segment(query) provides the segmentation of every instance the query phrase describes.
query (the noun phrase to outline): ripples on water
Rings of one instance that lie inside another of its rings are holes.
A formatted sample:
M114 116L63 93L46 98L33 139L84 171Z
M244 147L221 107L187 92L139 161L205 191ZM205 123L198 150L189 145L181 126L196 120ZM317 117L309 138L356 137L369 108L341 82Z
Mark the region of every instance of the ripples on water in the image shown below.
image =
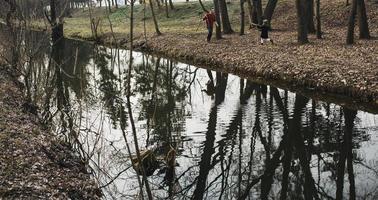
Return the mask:
M132 103L140 147L153 150L160 166L148 177L155 198L196 199L234 199L248 197L262 199L299 199L310 198L331 199L340 194L347 198L354 194L359 199L378 199L378 155L377 115L361 111L356 111L324 101L316 101L303 96L270 86L262 85L228 74L203 69L166 59L135 52L132 82ZM103 190L105 199L135 199L139 191L136 175L130 163L121 130L121 121L125 121L128 140L133 148L126 106L126 87L128 59L126 50L112 49L70 40L62 41L58 49L51 48L42 35L31 37L32 42L43 41L47 46L37 53L25 69L30 72L27 78L30 99L40 106L42 119L52 124L52 128L59 136L73 144L83 158L88 159L94 176ZM175 165L167 167L163 159L171 148L176 150ZM214 88L210 80L212 75Z

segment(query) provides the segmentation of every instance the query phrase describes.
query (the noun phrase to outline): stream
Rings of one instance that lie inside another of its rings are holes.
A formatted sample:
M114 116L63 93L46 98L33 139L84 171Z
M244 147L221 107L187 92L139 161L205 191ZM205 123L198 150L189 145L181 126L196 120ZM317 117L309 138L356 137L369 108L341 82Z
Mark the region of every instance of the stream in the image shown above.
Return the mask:
M153 196L157 199L239 199L304 199L310 197L322 199L348 198L354 195L358 199L378 199L378 115L332 103L326 100L317 100L270 85L265 85L230 74L208 70L172 60L138 52L133 52L133 64L131 82L131 101L133 118L135 122L139 148L146 157L145 169ZM88 164L89 171L102 189L104 199L136 199L141 196L136 173L131 164L125 140L134 156L135 148L126 100L129 57L129 51L101 46L86 42L64 39L57 44L51 46L48 34L34 32L26 37L25 46L28 60L24 66L26 91L29 100L39 107L41 121L60 138L70 144Z

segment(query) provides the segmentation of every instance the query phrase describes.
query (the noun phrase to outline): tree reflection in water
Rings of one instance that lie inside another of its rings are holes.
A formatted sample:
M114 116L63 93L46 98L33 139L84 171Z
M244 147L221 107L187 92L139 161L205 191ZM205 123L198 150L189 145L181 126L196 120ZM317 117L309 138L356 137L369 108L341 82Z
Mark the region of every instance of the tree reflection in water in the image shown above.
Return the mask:
M273 87L259 84L224 73L200 69L173 61L136 52L131 82L133 114L137 120L137 129L140 146L153 151L159 162L159 166L148 179L156 198L181 199L356 199L373 199L378 197L378 174L376 170L378 147L376 132L378 131L375 115L324 102L312 100L306 97ZM108 198L135 198L139 191L135 173L130 166L130 162L122 135L122 128L131 138L125 106L125 84L127 77L128 51L108 48L69 40L60 40L38 52L25 67L29 72L23 77L27 84L29 100L37 104L41 112L41 118L79 152ZM26 42L31 50L38 42Z

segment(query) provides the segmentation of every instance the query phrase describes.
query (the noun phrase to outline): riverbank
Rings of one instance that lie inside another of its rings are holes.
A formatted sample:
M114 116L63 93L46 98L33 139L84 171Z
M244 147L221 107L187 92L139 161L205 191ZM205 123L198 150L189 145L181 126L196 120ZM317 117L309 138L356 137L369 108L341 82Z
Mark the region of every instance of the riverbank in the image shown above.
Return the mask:
M11 78L6 68L0 66L0 199L100 199L101 193L96 184L92 179L85 166L70 148L67 144L59 140L50 132L42 129L36 116L27 111L28 107L24 105L25 101L19 85Z
M352 46L345 45L348 13L350 9L345 6L345 1L339 0L331 2L325 2L321 5L323 40L316 39L314 35L309 35L310 44L300 46L296 42L296 17L294 1L279 1L272 22L273 31L270 36L276 41L274 45L259 45L258 36L258 31L253 29L247 30L245 35L241 36L237 34L225 35L223 40L213 40L210 44L205 43L206 32L202 26L198 26L198 14L200 10L199 6L193 3L189 4L182 3L177 5L176 10L170 11L171 18L164 18L164 12L160 10L158 16L163 36L156 36L152 34L153 30L150 18L146 17L147 42L143 36L142 6L136 8L137 36L135 43L145 51L163 55L174 59L206 68L225 71L253 79L259 79L269 82L275 81L298 87L306 88L321 92L333 93L351 97L359 101L378 104L378 42L377 38L378 32L378 5L370 1L366 2L372 40L357 40L358 27L356 30L356 44ZM123 24L121 20L126 18L127 9L122 8L109 15L113 23L114 37L110 34L106 23L102 28L100 44L115 45L127 48L127 23ZM76 11L72 18L67 19L65 27L67 37L88 40L92 40L89 27L88 12L82 11ZM234 29L238 29L238 2L230 2L229 11ZM100 16L102 11L98 10L94 16ZM207 7L211 6L208 2Z

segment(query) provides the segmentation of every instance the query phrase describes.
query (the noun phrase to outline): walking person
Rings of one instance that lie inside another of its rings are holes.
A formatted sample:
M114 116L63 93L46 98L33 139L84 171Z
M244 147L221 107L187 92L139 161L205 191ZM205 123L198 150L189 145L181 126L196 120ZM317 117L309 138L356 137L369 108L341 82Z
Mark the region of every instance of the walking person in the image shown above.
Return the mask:
M268 33L270 29L269 25L268 24L268 20L266 19L264 19L262 25L257 25L260 30L261 30L260 41L260 45L263 45L265 41L266 42L270 42L269 41L273 44L273 41L270 37L269 39L269 35Z
M207 40L207 42L210 42L212 36L213 30L213 28L214 22L217 27L219 25L216 22L216 18L213 10L210 11L205 11L206 14L205 15L202 20L205 21L208 31Z

